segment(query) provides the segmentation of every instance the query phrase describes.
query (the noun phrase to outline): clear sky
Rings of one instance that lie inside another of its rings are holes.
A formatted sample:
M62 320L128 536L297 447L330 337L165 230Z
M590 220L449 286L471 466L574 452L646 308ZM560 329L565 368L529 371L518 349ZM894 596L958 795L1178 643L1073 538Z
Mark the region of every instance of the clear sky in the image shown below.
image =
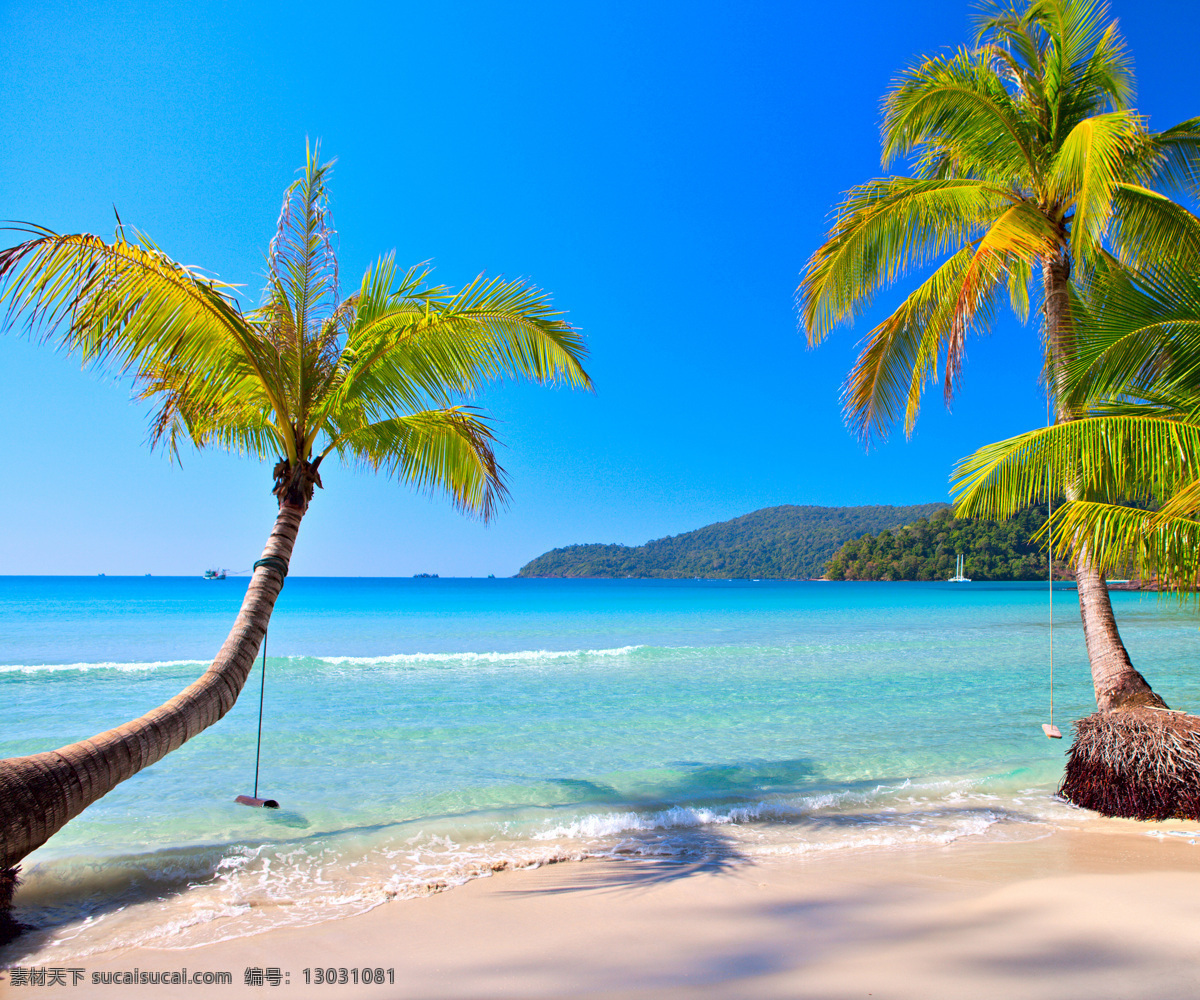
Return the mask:
M842 190L879 173L878 106L892 76L917 56L968 41L971 9L963 0L739 3L324 3L0 2L0 218L33 220L60 231L112 232L112 206L174 256L246 285L247 303L256 302L280 199L312 136L337 160L332 196L344 275L354 280L376 255L394 249L400 262L434 261L440 281L460 285L480 271L527 276L549 291L587 335L596 394L501 385L479 400L499 422L513 502L489 527L465 520L445 504L360 472L330 468L300 532L293 572L312 575L508 575L545 549L578 541L639 543L774 504L911 503L945 499L951 464L977 446L1042 422L1037 329L1004 317L993 336L970 344L964 393L949 416L934 393L910 442L901 435L867 453L842 425L837 392L867 321L809 352L797 329L792 292ZM181 469L146 448L146 413L125 387L79 371L76 363L12 332L0 338L0 406L6 438L0 492L0 573L194 574L213 564L244 570L258 555L274 514L268 467L237 456L186 454ZM1157 129L1200 112L1200 27L1194 2L1116 0L1139 76L1139 106Z

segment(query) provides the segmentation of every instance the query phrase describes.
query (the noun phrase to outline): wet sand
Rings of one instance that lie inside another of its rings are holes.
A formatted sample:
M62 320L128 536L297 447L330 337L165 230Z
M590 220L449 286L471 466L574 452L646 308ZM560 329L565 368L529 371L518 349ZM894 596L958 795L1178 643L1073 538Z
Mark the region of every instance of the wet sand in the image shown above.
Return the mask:
M1200 846L1179 835L1195 825L1097 822L1023 844L966 839L947 847L867 851L724 866L632 860L597 860L501 873L428 898L389 903L356 917L181 950L139 948L90 956L75 963L86 970L85 982L72 988L0 988L6 996L230 997L275 995L289 997L656 997L921 998L1055 998L1177 998L1200 996ZM140 985L127 994L119 985L92 985L92 974L186 968L188 972L229 971L233 985ZM393 984L304 984L306 967L393 969ZM286 980L278 987L245 985L246 968L278 968ZM19 961L36 966L35 953Z

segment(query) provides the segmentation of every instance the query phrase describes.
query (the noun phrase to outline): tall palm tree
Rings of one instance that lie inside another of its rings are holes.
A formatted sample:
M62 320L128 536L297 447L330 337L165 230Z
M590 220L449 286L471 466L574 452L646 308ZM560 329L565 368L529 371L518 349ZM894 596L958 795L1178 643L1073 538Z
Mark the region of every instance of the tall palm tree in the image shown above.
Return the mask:
M506 494L489 424L478 412L454 402L494 377L512 376L589 388L582 337L550 306L547 295L521 282L479 279L457 293L427 285L424 267L399 272L389 256L372 265L351 295L341 299L326 188L330 167L311 149L303 176L288 189L268 256L268 278L262 307L243 314L228 287L174 261L146 238L129 239L121 228L113 241L26 227L27 240L0 253L0 294L11 310L62 339L86 359L131 374L142 398L158 404L151 437L171 451L188 441L199 447L216 445L260 458L277 457L273 477L279 512L229 636L203 676L170 700L131 722L56 750L0 761L0 877L46 840L91 803L219 720L233 705L247 678L288 570L297 532L330 453L424 490L446 492L456 507L488 519Z
M876 179L848 192L825 243L812 255L797 293L810 344L817 345L834 326L866 309L878 291L909 271L938 261L935 271L868 334L844 390L845 417L865 440L901 419L911 433L926 385L941 379L947 404L959 387L968 333L987 331L1005 296L1022 322L1030 311L1031 289L1040 286L1047 379L1060 423L1080 417L1064 394L1065 365L1078 340L1071 309L1072 281L1090 272L1104 247L1136 264L1167 248L1182 209L1163 193L1193 186L1200 176L1200 118L1156 134L1131 107L1132 72L1119 31L1100 0L1029 0L1021 5L993 7L981 18L975 47L931 58L905 72L883 102L883 164L902 158L914 173ZM1117 631L1105 582L1085 546L1077 549L1074 568L1098 703L1106 707L1135 702L1162 703L1132 664Z
M1100 570L1129 567L1164 587L1194 589L1200 581L1200 241L1200 220L1193 218L1180 235L1176 254L1165 254L1147 271L1132 271L1106 258L1072 305L1080 343L1066 366L1071 404L1089 416L983 447L957 467L959 511L984 516L1003 516L1047 495L1056 483L1071 483L1076 497L1058 510L1049 527L1051 547L1064 555L1084 550ZM1200 818L1200 717L1125 703L1078 720L1059 793L1076 804L1105 814L1145 819Z

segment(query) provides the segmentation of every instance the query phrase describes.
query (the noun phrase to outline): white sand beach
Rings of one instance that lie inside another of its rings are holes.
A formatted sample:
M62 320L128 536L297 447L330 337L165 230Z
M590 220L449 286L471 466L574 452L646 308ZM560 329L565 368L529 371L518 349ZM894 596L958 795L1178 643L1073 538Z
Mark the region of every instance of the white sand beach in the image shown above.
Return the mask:
M131 995L149 998L253 995L367 997L663 997L947 998L1179 998L1200 995L1200 847L1187 824L1110 821L1024 843L963 840L947 847L869 851L713 869L646 860L569 862L529 871L505 872L423 899L392 902L356 917L187 949L131 949L87 957L85 982L73 988L39 988L36 995L107 996L121 987L92 984L93 973L175 970L230 971L232 986L142 985ZM306 984L304 970L318 967L394 969L394 984ZM278 968L286 979L278 987L245 985L246 968ZM31 993L9 986L7 996ZM36 954L21 960L36 967Z

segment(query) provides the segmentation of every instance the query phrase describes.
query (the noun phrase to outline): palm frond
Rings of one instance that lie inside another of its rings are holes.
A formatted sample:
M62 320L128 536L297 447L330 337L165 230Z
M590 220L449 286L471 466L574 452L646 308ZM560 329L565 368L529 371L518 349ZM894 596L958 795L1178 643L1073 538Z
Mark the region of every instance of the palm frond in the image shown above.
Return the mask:
M243 340L247 327L230 292L233 287L206 277L193 268L174 262L155 246L120 240L110 243L90 234L59 235L39 227L9 227L34 237L0 252L0 300L6 304L6 325L21 316L32 326L60 336L65 347L80 350L88 361L112 362L122 371L132 370L141 358L176 356L186 359L230 338Z
M1196 478L1175 490L1163 503L1151 519L1151 526L1156 527L1163 523L1181 518L1195 518L1200 511L1200 478ZM1200 558L1194 553L1193 557L1200 566ZM1200 468L1193 472L1200 475Z
M1194 268L1200 260L1200 220L1188 209L1164 195L1143 186L1129 183L1118 183L1112 188L1111 221L1108 236L1117 258L1124 266L1150 272L1165 268Z
M905 300L895 312L866 336L859 356L842 392L847 422L864 441L875 435L884 436L887 426L904 413L905 434L912 434L925 385L936 380L939 362L946 401L951 401L961 377L967 336L974 330L988 330L995 313L997 291L1007 284L1016 308L1028 308L1027 280L1039 255L1050 252L1058 236L1038 211L1020 203L1000 214L981 238L951 257Z
M1049 540L1056 553L1065 557L1085 547L1090 561L1103 573L1124 573L1132 570L1144 581L1155 581L1165 589L1193 590L1200 581L1200 561L1195 556L1200 547L1200 521L1186 517L1167 517L1144 510L1114 504L1090 501L1072 501L1056 511L1049 526Z
M965 172L982 163L989 164L986 175L997 178L1030 178L1035 172L1033 141L1026 119L1020 114L1002 80L986 58L964 49L949 57L941 56L929 58L903 75L885 99L882 129L884 165L929 144L965 165Z
M981 448L957 464L952 487L957 509L965 517L1003 518L1047 499L1048 491L1075 499L1109 502L1153 503L1171 495L1200 471L1200 427L1160 417L1108 416L1085 418L1029 432Z
M1077 345L1066 366L1071 398L1076 408L1089 406L1092 401L1134 397L1195 395L1194 387L1200 379L1200 270L1182 266L1160 267L1148 272L1135 272L1112 258L1103 258L1090 281L1076 320L1078 330Z
M1131 67L1121 39L1109 17L1107 6L1099 0L1032 0L1024 16L1043 34L1042 55L1046 105L1052 137L1064 137L1083 119L1099 112L1122 109L1132 95Z
M544 383L561 382L574 388L591 388L591 381L580 363L587 352L579 332L564 319L562 312L554 308L547 293L519 279L487 278L481 275L467 286L441 303L436 315L417 335L418 342L426 329L440 341L442 331L451 335L445 340L460 345L471 344L474 362L488 379L517 376Z
M199 448L213 446L262 459L287 453L288 427L280 427L280 421L258 372L247 363L242 352L231 350L218 358L211 358L203 368L189 372L170 365L144 367L137 380L139 399L153 403L156 409L151 425L151 446L163 448L171 457L177 457L184 442Z
M1116 111L1106 114L1089 116L1075 125L1065 137L1055 156L1049 176L1050 194L1060 203L1074 206L1074 220L1071 230L1072 250L1078 258L1099 245L1108 227L1114 190L1125 178L1127 159L1139 148L1144 132L1142 118L1131 111Z
M506 377L525 377L544 383L560 382L588 389L592 383L581 365L587 353L579 333L552 306L546 294L522 281L480 278L456 294L423 286L427 271L414 268L400 278L397 292L386 291L395 276L394 264L385 258L364 278L355 319L349 329L342 357L312 415L310 439L314 438L327 416L347 407L356 407L373 420L395 412L445 405L451 397L474 394L487 382Z
M1012 76L1026 77L1036 82L1040 76L1045 44L1044 34L1038 30L1036 24L1026 17L1026 10L1009 3L993 2L978 5L976 16L976 50L983 56L996 60ZM1023 96L1030 97L1026 91Z
M1149 172L1148 182L1172 191L1182 193L1194 198L1200 194L1200 116L1187 120L1152 137L1155 161Z
M1012 204L1007 193L995 185L972 179L931 179L889 178L870 182L851 191L842 204L829 238L810 258L796 296L810 344L815 346L837 322L856 314L869 305L877 289L895 280L903 271L953 253L981 233Z
M939 361L953 324L953 307L974 252L972 247L964 247L907 297L889 317L871 331L864 340L857 360L843 388L842 399L847 424L866 442L873 436L886 436L887 430L903 413L906 433L910 433L915 423L924 387L936 378Z
M287 189L268 254L268 281L260 314L266 321L263 326L273 333L282 352L287 353L292 362L286 370L293 420L304 421L313 401L314 379L330 368L337 357L339 326L330 322L338 312L339 296L338 263L329 208L327 183L334 163L320 163L320 146L307 146L304 174Z
M320 163L320 144L306 149L306 163L303 175L287 188L268 253L268 282L265 299L272 303L282 292L294 315L294 327L305 334L336 309L338 294L338 263L333 240L335 235L329 215L327 182L334 162Z
M486 420L465 407L448 407L399 416L357 426L331 421L332 441L323 454L336 451L345 459L384 473L420 491L446 493L458 509L490 521L507 495L503 471L497 464L494 452L495 438Z

